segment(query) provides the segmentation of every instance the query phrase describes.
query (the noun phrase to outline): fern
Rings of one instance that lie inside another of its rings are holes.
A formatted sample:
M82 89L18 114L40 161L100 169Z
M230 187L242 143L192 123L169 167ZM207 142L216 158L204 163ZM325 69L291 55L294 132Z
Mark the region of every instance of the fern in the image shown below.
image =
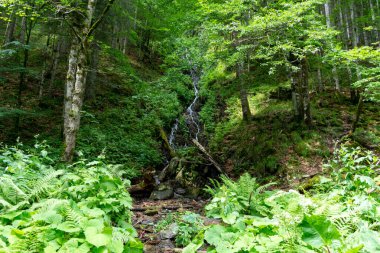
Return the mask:
M5 175L0 178L0 193L2 198L15 205L18 201L27 199L28 198L27 194L18 187L8 175Z
M82 161L67 168L56 170L50 165L51 161L46 156L46 152L28 153L16 148L6 148L0 155L0 166L5 167L0 178L0 210L2 211L0 221L0 252L42 252L46 251L61 252L94 252L101 248L108 252L113 252L113 247L117 247L117 253L123 247L127 252L131 241L134 247L141 249L141 245L134 239L137 235L130 223L131 198L125 187L128 183L115 176L115 172L108 171L109 166L100 162L86 163ZM118 241L116 245L112 245L109 231L112 227L112 237ZM124 247L119 243L124 242Z
M41 198L48 190L55 186L53 182L56 178L64 174L66 172L62 170L59 170L51 172L40 179L33 185L33 187L28 194L28 199L32 200Z

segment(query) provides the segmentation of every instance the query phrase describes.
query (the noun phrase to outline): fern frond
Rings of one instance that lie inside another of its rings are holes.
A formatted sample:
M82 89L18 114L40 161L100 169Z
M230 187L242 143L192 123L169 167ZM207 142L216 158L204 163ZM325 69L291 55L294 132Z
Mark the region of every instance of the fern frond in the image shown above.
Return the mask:
M37 198L37 199L41 198L41 196L47 192L47 190L53 187L52 182L54 179L64 174L66 172L63 170L56 170L58 171L54 171L46 175L42 178L37 181L34 185L34 186L28 194L28 199L32 199Z
M0 194L3 198L4 199L13 204L15 204L20 200L24 200L27 198L27 194L23 191L14 183L12 179L6 175L0 178Z
M118 227L113 227L112 234L114 240L122 241L123 243L124 244L125 244L130 240L131 236L131 234L125 229Z
M0 206L3 206L4 208L8 208L12 207L12 204L11 204L2 198L0 198Z
M77 225L81 225L84 220L86 219L82 212L76 208L68 204L66 205L64 205L60 211L60 212L64 217L67 221L71 221Z

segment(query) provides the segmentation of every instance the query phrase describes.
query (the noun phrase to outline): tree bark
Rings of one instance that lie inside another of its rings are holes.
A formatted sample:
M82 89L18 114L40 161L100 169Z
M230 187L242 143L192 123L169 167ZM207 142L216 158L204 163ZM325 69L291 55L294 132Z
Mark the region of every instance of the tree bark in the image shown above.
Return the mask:
M14 34L16 26L17 18L16 13L16 9L14 9L11 15L10 20L12 21L8 22L8 23L6 28L4 44L6 44L10 42L14 41Z
M94 31L101 22L105 15L113 4L114 0L109 0L106 6L98 19L94 23L93 20L97 0L88 0L86 12L82 15L78 14L80 16L78 19L85 17L81 23L74 27L72 27L75 32L72 42L69 58L69 63L66 82L65 91L64 111L63 115L64 119L64 147L63 160L67 162L72 162L76 143L77 134L79 130L81 117L80 113L81 113L83 103L87 73L87 54L89 46L89 39Z
M86 75L86 50L79 41L74 42L70 50L69 63L65 92L64 119L64 140L65 148L63 160L67 162L71 162L72 161L75 148L76 144L76 139L80 124L80 115L82 107L83 101L83 97L85 89Z
M29 58L29 48L26 46L29 46L30 42L31 35L33 27L33 21L30 21L29 26L28 26L26 17L23 17L22 24L22 28L21 32L20 37L23 40L19 41L24 45L23 56L23 62L22 66L23 68L20 74L19 79L19 83L17 95L17 109L21 109L22 107L22 94L25 88L25 83L26 79L27 69ZM17 136L18 138L19 132L21 118L20 115L17 115L15 122L15 132Z
M62 37L59 36L56 41L56 43L54 46L52 60L51 73L51 77L49 83L49 92L51 92L55 82L57 70L61 53L61 48L63 44L63 40Z
M360 117L362 113L364 103L364 99L362 94L360 94L359 97L359 99L356 112L355 119L352 126L352 132L353 134L356 130L360 119Z
M243 66L240 65L242 64L238 64L237 66L237 70L236 77L237 75L237 80L239 83L239 89L241 106L242 110L243 120L245 121L249 121L252 117L252 116L249 104L247 91L246 90L244 86L244 80L243 82L242 72Z
M91 45L92 51L91 49L90 63L89 61L90 67L88 74L86 88L86 96L85 96L87 100L91 100L95 98L96 82L98 68L99 56L101 48L100 47L95 40Z
M326 19L326 24L328 28L332 28L333 26L331 20L331 15L330 0L328 0L327 3L324 4ZM340 82L336 67L334 65L332 71L332 72L335 85L335 89L338 91L340 91Z
M85 89L87 70L87 64L86 57L88 49L88 34L90 31L93 18L95 11L96 0L89 0L87 5L86 18L84 19L82 29L79 34L75 34L70 51L69 58L69 62L66 83L65 90L64 113L64 148L63 161L70 162L72 161L76 144L76 140L80 125L81 114Z

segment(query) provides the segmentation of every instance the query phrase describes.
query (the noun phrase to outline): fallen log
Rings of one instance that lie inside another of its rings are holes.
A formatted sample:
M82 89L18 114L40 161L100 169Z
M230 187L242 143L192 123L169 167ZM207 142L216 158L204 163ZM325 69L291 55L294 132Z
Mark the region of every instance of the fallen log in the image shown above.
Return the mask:
M207 158L214 166L220 173L225 174L224 170L222 168L213 158L207 151L197 140L193 139L192 141L201 152L206 155Z

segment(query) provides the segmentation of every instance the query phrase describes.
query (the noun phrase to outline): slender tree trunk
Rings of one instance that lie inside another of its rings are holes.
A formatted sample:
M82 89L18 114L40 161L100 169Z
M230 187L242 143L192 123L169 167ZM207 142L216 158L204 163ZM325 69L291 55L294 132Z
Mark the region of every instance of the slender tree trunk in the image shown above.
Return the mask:
M311 125L312 123L311 110L310 99L309 90L308 75L308 71L307 62L306 58L305 58L301 60L301 74L302 90L302 94L304 110L304 118L305 122L307 125Z
M364 42L365 46L369 46L369 40L367 31L361 27L362 35L363 33ZM365 9L363 2L363 0L360 1L361 5L359 9L360 13L360 16L363 17L364 17L364 7ZM363 23L364 27L368 25Z
M311 110L309 90L308 75L307 58L300 59L296 59L294 55L291 55L291 61L294 67L297 67L297 71L293 71L291 74L292 92L292 97L294 113L296 119L301 122L305 122L308 126L312 124Z
M58 36L56 42L56 43L54 46L52 60L51 73L51 77L49 83L49 92L51 92L53 88L55 82L57 71L58 66L61 53L61 49L63 44L63 40L62 37Z
M354 121L352 127L352 133L354 133L356 131L358 124L359 123L363 108L364 104L364 99L362 93L359 97L359 99L357 107Z
M25 16L24 16L21 21L21 28L19 37L19 41L22 43L26 42L25 41L25 37L27 32L27 20Z
M358 46L359 42L357 27L356 22L356 16L354 7L354 3L352 1L350 4L350 12L352 24L352 40L353 46L354 48Z
M49 34L48 36L45 49L44 50L44 55L43 53L44 58L43 65L43 69L41 73L41 79L39 83L38 98L39 103L41 106L42 101L45 84L45 80L48 72L49 72L49 69L48 64L50 64L51 58L50 41L51 39Z
M27 47L30 43L31 34L33 26L32 21L30 23L28 27L26 17L24 17L22 22L23 24L23 30L21 31L20 38L21 38L25 39L20 42L24 44L24 49L23 54L24 52L22 68L23 66L23 68L20 74L19 79L19 83L17 97L17 109L21 109L22 107L22 93L25 89L25 85L28 61L29 61L29 48ZM21 117L18 114L15 121L15 132L18 138L19 133Z
M322 91L324 90L323 83L322 75L322 71L320 67L318 67L317 71L318 87L318 91Z
M244 83L242 75L242 71L243 67L241 64L237 64L237 70L236 77L237 75L237 80L239 83L240 99L242 111L243 119L244 121L248 121L250 120L252 116L249 104L247 91L246 90L244 86Z
M92 51L91 49L90 63L89 61L90 67L88 74L86 88L86 99L90 100L95 98L95 92L96 88L95 86L96 82L95 82L97 77L98 65L100 49L101 49L99 45L98 45L96 41L94 41L91 45Z
M380 39L380 33L378 25L378 21L376 19L376 9L375 11L374 6L372 0L369 0L369 1L371 16L372 21L375 28L374 30L374 34L376 41L379 41Z
M332 28L331 15L330 0L326 3L324 4L325 10L326 19L326 23L328 28ZM335 85L335 89L338 91L340 91L340 82L338 74L336 67L337 66L333 66L332 72Z
M8 23L6 28L4 44L6 44L12 41L14 41L14 34L16 26L17 21L16 10L17 9L14 9L11 15L10 20L12 21L8 22Z

